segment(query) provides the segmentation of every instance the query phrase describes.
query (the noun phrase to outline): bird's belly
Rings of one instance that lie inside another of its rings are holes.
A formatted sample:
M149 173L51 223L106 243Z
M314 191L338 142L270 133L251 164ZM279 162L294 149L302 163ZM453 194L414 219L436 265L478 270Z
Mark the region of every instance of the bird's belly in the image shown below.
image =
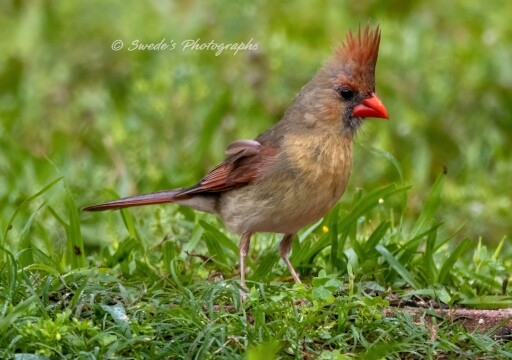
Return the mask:
M313 186L309 184L301 183L294 179L288 184L282 182L271 190L262 184L251 185L225 193L221 198L222 205L220 214L228 229L240 234L244 232L261 232L294 233L306 225L314 223L324 216L340 198L347 184L342 179L334 191L331 187Z
M269 216L262 213L257 222L252 224L254 231L284 233L294 233L307 225L314 223L323 217L333 206L337 199L326 199L322 202L310 201L300 205L288 206L285 203L284 206L277 205Z

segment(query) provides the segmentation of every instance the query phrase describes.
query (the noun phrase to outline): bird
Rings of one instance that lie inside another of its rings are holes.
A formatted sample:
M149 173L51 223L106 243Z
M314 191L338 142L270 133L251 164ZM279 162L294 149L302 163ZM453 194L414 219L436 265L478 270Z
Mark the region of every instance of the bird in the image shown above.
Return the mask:
M246 290L246 260L252 235L261 232L283 234L278 250L295 283L302 282L289 259L294 236L301 228L319 221L332 208L345 192L352 167L353 139L366 118L389 119L387 109L375 92L375 72L381 36L380 26L373 28L368 24L365 28L353 32L349 30L344 41L334 49L333 54L299 92L280 120L269 129L254 139L233 141L226 149L226 158L195 185L190 187L167 190L149 194L124 198L86 207L84 211L100 211L154 204L175 203L219 216L229 231L240 235L239 256L240 286Z

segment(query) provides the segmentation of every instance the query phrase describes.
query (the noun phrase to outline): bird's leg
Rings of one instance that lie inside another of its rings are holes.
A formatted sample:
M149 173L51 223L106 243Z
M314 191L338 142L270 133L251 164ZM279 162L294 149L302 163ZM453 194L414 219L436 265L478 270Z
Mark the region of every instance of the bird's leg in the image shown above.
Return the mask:
M247 288L245 281L245 259L249 249L250 241L252 234L253 233L248 232L244 232L241 236L239 247L240 261L240 274L241 284L242 288L246 290Z
M291 248L292 242L295 235L296 234L285 234L283 238L280 243L280 255L283 260L288 268L293 278L296 283L301 283L301 281L294 268L289 260L289 255Z

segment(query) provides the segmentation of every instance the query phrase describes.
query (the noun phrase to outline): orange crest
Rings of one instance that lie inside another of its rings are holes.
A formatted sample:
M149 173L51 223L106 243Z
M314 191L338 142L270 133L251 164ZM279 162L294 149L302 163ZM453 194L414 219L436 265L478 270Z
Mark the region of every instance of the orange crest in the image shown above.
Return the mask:
M363 32L359 26L358 32L354 35L350 30L343 44L334 51L334 55L329 63L329 67L336 72L340 71L351 80L367 87L373 88L375 79L375 68L378 56L380 40L380 30L378 26L373 30L367 25Z

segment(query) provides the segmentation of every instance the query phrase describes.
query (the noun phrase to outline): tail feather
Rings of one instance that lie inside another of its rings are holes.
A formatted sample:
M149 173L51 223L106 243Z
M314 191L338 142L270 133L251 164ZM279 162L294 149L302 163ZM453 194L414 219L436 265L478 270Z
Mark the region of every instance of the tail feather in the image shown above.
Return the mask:
M113 210L130 207L137 206L142 206L146 205L168 203L188 198L190 196L178 196L184 190L180 189L176 189L174 190L168 190L144 195L129 197L124 198L96 205L88 206L82 209L85 211L96 211Z

